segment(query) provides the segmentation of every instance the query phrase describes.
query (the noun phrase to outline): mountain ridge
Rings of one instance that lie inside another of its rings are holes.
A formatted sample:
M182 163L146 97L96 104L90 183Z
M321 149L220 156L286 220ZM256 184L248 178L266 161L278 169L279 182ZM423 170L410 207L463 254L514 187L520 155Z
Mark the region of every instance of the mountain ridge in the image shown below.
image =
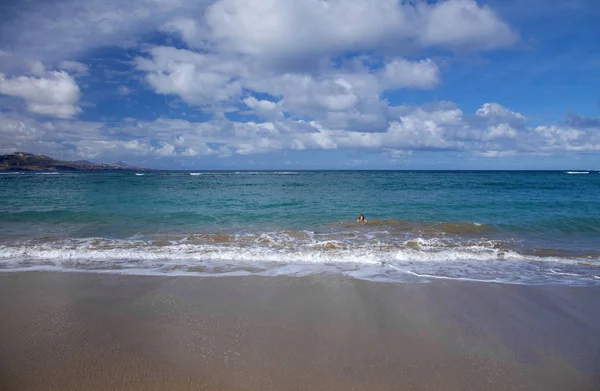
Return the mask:
M85 160L69 161L60 160L44 155L37 155L26 152L15 152L11 154L0 155L0 171L115 171L137 171L141 170L145 171L149 171L150 169L132 166L126 163L121 161L111 164L93 163Z

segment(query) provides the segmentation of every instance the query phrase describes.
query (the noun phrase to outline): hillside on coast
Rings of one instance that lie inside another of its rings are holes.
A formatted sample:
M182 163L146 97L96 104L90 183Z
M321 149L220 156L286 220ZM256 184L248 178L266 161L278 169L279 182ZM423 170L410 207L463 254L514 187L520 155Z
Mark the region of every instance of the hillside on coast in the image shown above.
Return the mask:
M83 160L73 161L67 161L59 160L43 155L36 155L24 152L15 152L15 153L4 155L0 155L0 171L90 171L113 170L125 171L142 170L149 170L144 168L136 167L127 164L121 161L111 164L98 164Z

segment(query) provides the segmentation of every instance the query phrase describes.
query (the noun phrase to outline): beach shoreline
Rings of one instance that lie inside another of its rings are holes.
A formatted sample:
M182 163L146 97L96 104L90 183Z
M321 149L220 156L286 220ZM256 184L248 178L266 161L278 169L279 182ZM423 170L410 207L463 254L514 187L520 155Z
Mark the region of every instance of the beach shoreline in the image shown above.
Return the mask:
M600 388L600 286L536 286L467 282L439 281L424 284L380 283L339 276L271 277L248 276L240 277L146 276L32 271L0 274L0 389L5 390L325 390L502 390L506 389L545 390L596 390Z

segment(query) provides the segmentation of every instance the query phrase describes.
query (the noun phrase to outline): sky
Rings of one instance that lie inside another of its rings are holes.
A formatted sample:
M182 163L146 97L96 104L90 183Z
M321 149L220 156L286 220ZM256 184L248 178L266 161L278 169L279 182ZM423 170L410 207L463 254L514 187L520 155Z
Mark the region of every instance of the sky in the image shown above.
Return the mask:
M133 165L164 169L600 169L600 2L596 0L216 0L132 0L125 2L117 0L19 0L0 3L0 154L22 151L64 159L108 163L121 160Z

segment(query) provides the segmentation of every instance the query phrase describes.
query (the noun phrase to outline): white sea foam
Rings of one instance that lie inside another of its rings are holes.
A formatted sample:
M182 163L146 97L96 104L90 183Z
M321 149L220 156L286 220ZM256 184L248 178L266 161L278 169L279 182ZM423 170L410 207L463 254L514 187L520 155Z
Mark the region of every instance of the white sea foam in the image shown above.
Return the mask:
M144 173L135 173L136 176L143 176L146 174Z
M409 271L406 271L402 270L402 271L417 277L423 278L434 279L440 279L457 280L461 281L480 282L502 282L497 279L478 279L474 278L456 277L450 277L441 275L421 274ZM402 269L397 269L400 270Z
M557 275L571 276L575 277L579 277L582 275L575 273L560 272L553 270L555 269L549 269L550 273Z
M17 246L0 245L0 259L79 260L107 261L114 260L184 260L201 261L205 260L282 262L289 263L339 263L376 264L393 261L409 262L441 262L462 260L479 261L516 260L549 260L562 263L570 263L578 261L554 257L539 257L522 255L515 251L506 251L483 245L477 245L449 248L434 245L436 240L419 239L414 241L427 244L417 248L399 248L378 242L362 245L351 245L341 241L329 240L312 242L293 248L280 243L268 243L273 239L265 235L254 242L269 245L251 245L247 243L238 245L172 243L168 245L154 245L150 242L142 241L107 241L100 243L68 241L63 243L25 244Z
M567 174L589 174L589 171L568 171Z
M41 243L33 241L0 245L0 271L33 270L55 270L139 274L194 275L286 275L295 276L311 274L336 273L370 280L393 281L404 281L416 278L440 278L517 283L535 283L539 281L559 283L567 281L573 283L597 281L588 270L597 270L600 260L591 260L590 266L581 266L577 259L523 255L514 250L503 250L493 241L453 244L444 239L434 238L419 238L393 244L374 240L364 243L356 243L339 238L322 238L313 232L305 231L292 234L283 232L239 235L218 243L194 243L198 237L160 241L160 245L150 240L113 240L98 238L59 240Z
M190 173L190 175L195 176L203 175L205 173L196 172L192 172L194 173Z

